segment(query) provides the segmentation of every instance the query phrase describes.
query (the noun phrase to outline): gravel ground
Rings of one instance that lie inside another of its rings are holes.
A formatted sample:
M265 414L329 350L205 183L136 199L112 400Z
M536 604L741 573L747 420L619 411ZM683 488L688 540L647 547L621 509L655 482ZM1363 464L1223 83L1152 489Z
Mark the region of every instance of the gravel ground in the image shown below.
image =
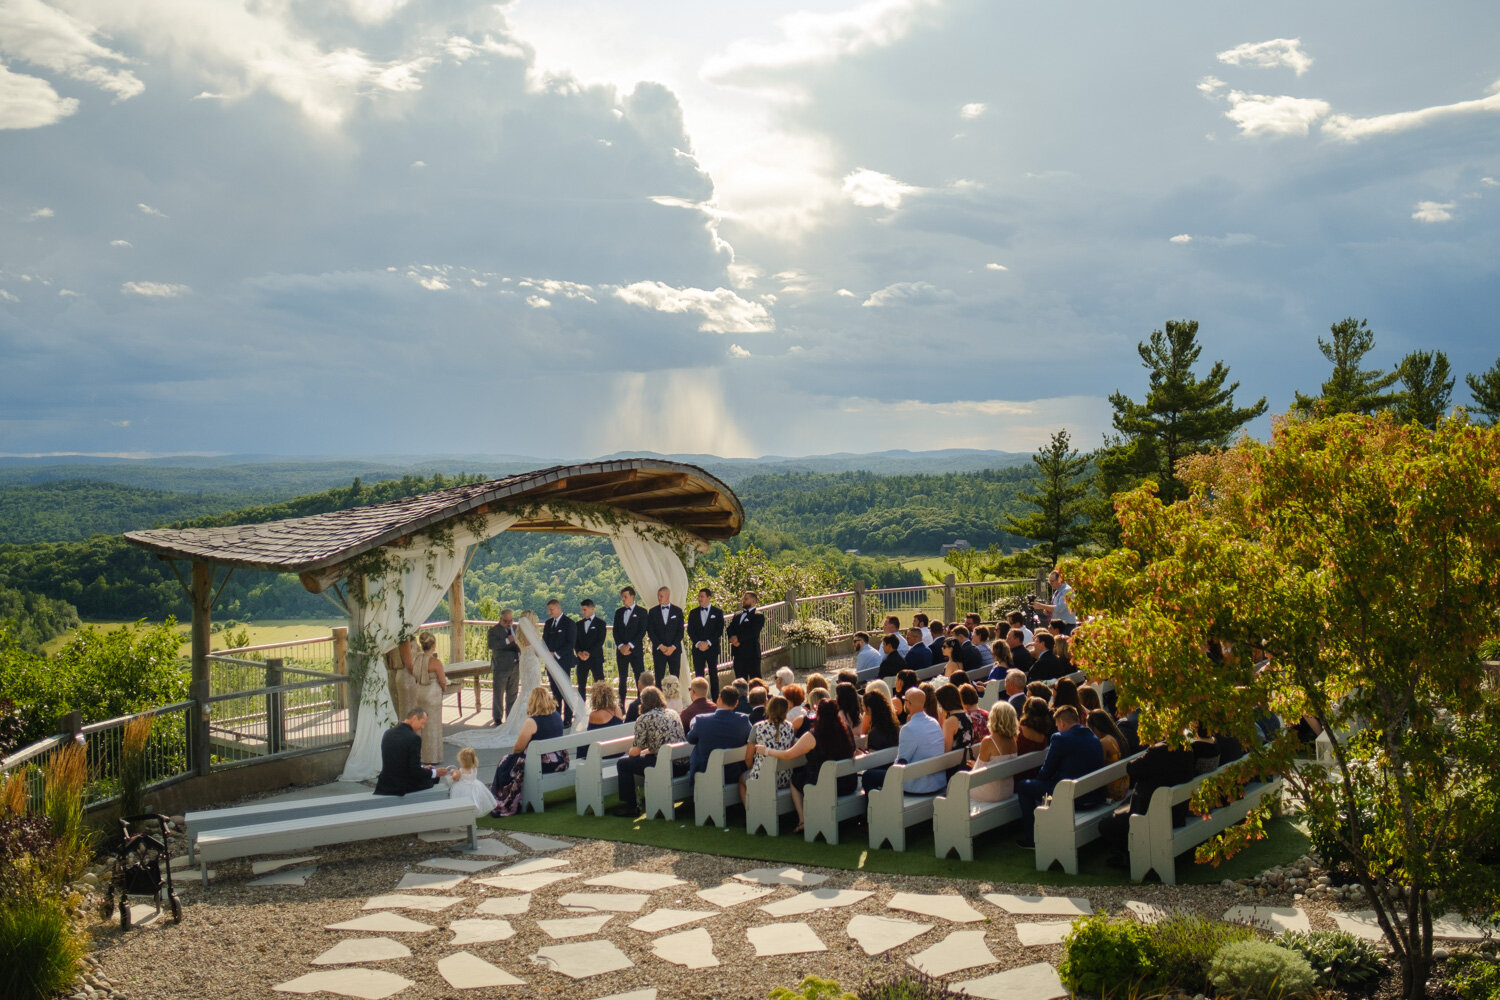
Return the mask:
M763 998L775 984L796 984L807 973L838 979L848 987L904 966L905 959L944 938L950 929L982 930L999 964L946 976L951 983L1039 961L1058 962L1061 946L1020 948L1013 923L1057 918L1011 916L980 898L986 892L1087 896L1096 909L1119 910L1127 898L1217 916L1233 903L1293 904L1290 893L1260 898L1242 887L1157 885L1063 889L812 869L829 876L823 887L873 890L874 895L854 906L785 919L806 921L826 944L827 952L757 959L745 936L745 928L779 921L760 912L759 906L803 891L791 885L696 924L710 930L720 967L694 971L660 960L649 949L654 936L628 929L637 914L617 914L598 936L555 942L539 930L535 920L572 916L555 903L558 896L569 891L618 891L579 885L583 878L623 869L672 873L690 884L654 892L643 913L658 907L717 909L692 895L760 863L601 841L569 840L575 847L551 853L584 875L535 891L527 915L508 918L518 933L505 942L452 946L447 923L473 915L480 900L514 894L467 880L446 893L466 899L439 913L395 911L444 929L429 933L389 935L411 949L412 957L366 966L395 972L416 983L397 995L402 998L455 997L466 993L449 987L435 969L438 959L464 949L527 981L525 986L498 989L501 995L594 998L656 985L660 1000L704 997ZM185 922L120 931L117 923L98 925L95 954L103 975L119 994L131 998L274 997L271 987L320 968L309 961L345 938L371 935L325 930L323 926L359 917L368 897L393 891L401 876L426 858L457 853L453 845L423 843L413 838L392 838L318 851L317 869L305 887L251 887L249 861L222 863L206 894L190 872L178 884L186 906ZM577 982L531 963L538 947L600 938L611 940L637 964L632 968ZM866 957L843 930L855 913L884 914L936 923L935 929L882 956ZM985 924L957 925L887 910L886 904L896 891L959 893L990 919ZM1300 900L1317 927L1331 927L1328 902ZM481 877L535 854L524 849ZM788 840L786 864L796 864L796 842Z

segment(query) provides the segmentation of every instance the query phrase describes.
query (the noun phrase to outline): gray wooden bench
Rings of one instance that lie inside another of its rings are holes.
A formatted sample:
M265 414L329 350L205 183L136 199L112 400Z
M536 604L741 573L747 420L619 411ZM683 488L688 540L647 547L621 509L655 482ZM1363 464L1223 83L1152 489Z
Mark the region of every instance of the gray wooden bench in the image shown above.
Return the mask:
M1283 785L1280 777L1247 785L1240 798L1215 808L1207 818L1191 814L1183 826L1174 826L1172 814L1175 806L1189 801L1204 782L1228 768L1239 766L1239 762L1231 762L1218 770L1179 785L1155 789L1145 814L1132 814L1129 819L1129 846L1132 880L1141 881L1154 869L1164 885L1176 885L1176 857L1243 819L1267 797L1278 793Z
M947 661L943 661L915 671L917 678L919 682L931 680L945 673Z
M544 740L533 740L526 746L521 812L528 808L537 813L545 812L545 793L558 789L574 787L577 779L578 751L583 746L593 746L621 735L614 726L596 730L565 733L561 736ZM561 770L543 773L541 759L544 754L564 750L569 753L569 766ZM634 733L623 724L618 728Z
M893 765L896 759L898 749L892 747L840 761L824 761L815 780L804 786L804 840L812 844L820 834L828 844L838 845L840 822L866 814L867 795L857 781L854 793L841 796L837 794L837 778L852 775L857 777L870 768Z
M591 809L597 817L604 815L604 799L611 794L618 794L618 759L615 755L626 753L634 743L633 730L628 730L625 735L594 744L587 757L576 764L575 802L577 815L585 817Z
M971 790L1040 767L1046 752L1039 750L976 771L960 771L951 778L946 791L934 800L932 819L935 855L942 860L955 850L961 860L972 861L974 836L1001 827L1020 818L1021 814L1019 799L1016 795L997 801L971 801Z
M693 775L693 792L695 825L702 826L712 823L721 830L727 828L727 811L729 806L739 804L738 780L727 781L725 775L727 765L744 761L747 746L742 745L734 748L720 748L710 752L704 770Z
M477 848L476 817L472 801L446 799L439 801L405 802L399 797L384 797L391 804L385 808L362 809L223 828L202 834L198 840L197 853L206 889L208 862L259 855L295 852L322 846L457 828L467 828L470 849Z
M977 706L986 713L999 701L1002 696L1004 688L1004 680L990 680L985 683Z
M659 816L665 820L675 819L675 804L689 795L692 789L694 777L689 771L677 776L674 766L676 761L689 759L693 747L684 740L662 746L653 765L644 771L644 789L645 813L647 820Z
M772 836L779 836L780 816L794 810L790 787L777 788L777 776L805 763L807 757L803 756L788 760L778 759L767 755L762 758L758 775L752 776L747 773L745 783L746 833L753 834L763 831Z
M1113 811L1119 803L1109 801L1087 808L1078 808L1078 801L1111 783L1127 776L1127 766L1134 757L1124 758L1077 779L1065 779L1058 782L1051 795L1035 812L1034 840L1036 844L1036 871L1046 871L1053 862L1059 862L1068 874L1078 874L1078 847L1099 838L1099 821Z
M400 796L375 795L360 785L353 792L291 800L282 800L237 807L189 812L184 816L189 861L195 861L196 842L201 835L223 829L365 810L382 809L401 803L449 800L448 786L441 783L433 788Z
M958 749L912 764L894 764L887 771L883 786L867 794L867 821L869 829L869 846L873 851L888 843L895 852L906 850L906 829L932 818L936 794L908 794L904 785L918 778L942 773L961 764L967 753L967 749Z

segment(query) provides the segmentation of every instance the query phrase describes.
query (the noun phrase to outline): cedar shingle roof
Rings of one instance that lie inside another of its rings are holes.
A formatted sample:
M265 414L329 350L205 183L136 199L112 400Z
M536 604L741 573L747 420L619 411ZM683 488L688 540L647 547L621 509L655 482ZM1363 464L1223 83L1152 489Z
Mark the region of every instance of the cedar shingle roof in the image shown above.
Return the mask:
M303 574L304 584L317 591L340 575L336 568L357 556L442 522L515 504L534 505L551 500L594 503L654 519L682 530L703 543L730 538L741 530L745 518L739 500L725 484L696 466L651 459L626 459L544 469L476 484L458 486L375 505L271 522L217 527L128 531L124 537L166 559L185 559L236 567ZM572 525L535 515L509 530L586 533Z

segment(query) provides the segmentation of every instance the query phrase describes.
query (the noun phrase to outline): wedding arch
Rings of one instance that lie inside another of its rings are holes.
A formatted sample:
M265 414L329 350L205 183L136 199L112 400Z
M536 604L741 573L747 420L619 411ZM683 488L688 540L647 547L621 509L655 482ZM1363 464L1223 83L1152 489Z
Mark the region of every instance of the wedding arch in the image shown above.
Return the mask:
M208 659L212 610L230 574L240 569L295 573L308 591L325 595L349 617L350 690L360 692L353 742L342 777L347 780L372 779L380 768L380 735L396 721L383 670L376 668L450 592L462 593L462 575L475 546L507 530L608 536L631 583L649 605L660 586L670 587L675 602L683 603L688 583L687 567L711 542L731 538L743 528L744 514L737 496L723 483L699 467L649 458L631 458L557 467L434 491L381 504L258 524L132 531L124 537L170 563L192 602L193 751L199 773L209 772Z

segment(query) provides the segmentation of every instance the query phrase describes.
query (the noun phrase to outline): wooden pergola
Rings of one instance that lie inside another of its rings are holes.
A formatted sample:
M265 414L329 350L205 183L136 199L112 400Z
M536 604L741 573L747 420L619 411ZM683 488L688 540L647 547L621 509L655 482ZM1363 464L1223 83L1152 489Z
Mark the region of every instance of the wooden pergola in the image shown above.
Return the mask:
M712 542L732 538L744 525L743 507L728 486L699 467L649 458L634 458L553 467L485 482L452 487L380 504L262 523L195 528L165 528L127 532L124 537L168 562L191 599L193 729L198 773L209 773L208 715L211 614L231 574L240 569L296 574L308 592L325 594L348 613L349 607L342 584L356 569L359 558L385 546L405 544L413 535L491 511L521 512L521 518L506 530L600 535L606 533L560 519L546 504L594 505L627 516L656 522L679 531L701 552ZM462 646L463 569L448 589L455 644Z

